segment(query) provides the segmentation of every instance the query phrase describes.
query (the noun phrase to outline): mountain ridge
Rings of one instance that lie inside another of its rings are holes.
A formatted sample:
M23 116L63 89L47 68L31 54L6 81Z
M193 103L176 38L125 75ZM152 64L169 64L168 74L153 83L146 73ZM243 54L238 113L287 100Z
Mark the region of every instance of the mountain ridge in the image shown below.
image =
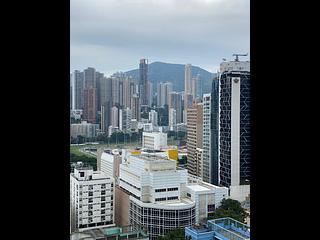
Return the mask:
M185 64L172 63L168 63L158 61L148 64L148 70L149 79L153 84L153 90L156 90L159 83L167 81L173 83L173 90L179 92L184 90L184 74ZM211 86L212 80L215 74L208 71L197 66L192 66L192 77L196 77L198 73L200 76L200 86L199 86L202 90L202 94L211 92ZM137 84L139 80L139 68L123 72L127 75L132 77Z

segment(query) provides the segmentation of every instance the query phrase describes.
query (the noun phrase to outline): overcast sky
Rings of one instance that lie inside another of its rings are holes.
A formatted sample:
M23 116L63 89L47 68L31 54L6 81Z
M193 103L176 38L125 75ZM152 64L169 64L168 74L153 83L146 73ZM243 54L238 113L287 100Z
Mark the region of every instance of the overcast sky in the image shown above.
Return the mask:
M184 64L189 63L215 73L223 57L229 60L233 59L232 53L250 53L250 0L71 0L71 48L70 71L77 69L82 70L88 67L94 67L99 71L109 75L117 71L125 71L138 68L140 58L147 58L151 62L158 61Z

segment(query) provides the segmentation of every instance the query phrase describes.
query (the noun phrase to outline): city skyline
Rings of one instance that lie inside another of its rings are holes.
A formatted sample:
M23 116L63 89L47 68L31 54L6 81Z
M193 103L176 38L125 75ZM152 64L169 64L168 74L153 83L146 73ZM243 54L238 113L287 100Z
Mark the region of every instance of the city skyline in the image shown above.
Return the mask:
M202 68L210 72L216 72L223 57L230 61L233 53L250 53L250 30L249 1L220 0L158 1L146 1L140 0L130 1L126 0L116 1L105 1L95 0L91 1L71 0L70 65L70 70L83 69L89 66L94 67L105 74L110 75L118 71L126 71L137 68L137 59L146 58L151 62L159 61L168 63L191 64Z

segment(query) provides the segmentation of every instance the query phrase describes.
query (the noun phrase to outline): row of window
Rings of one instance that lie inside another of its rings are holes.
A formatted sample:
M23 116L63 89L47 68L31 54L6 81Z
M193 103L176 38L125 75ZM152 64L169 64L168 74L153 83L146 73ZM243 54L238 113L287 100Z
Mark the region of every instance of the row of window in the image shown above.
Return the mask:
M155 200L156 202L160 201L173 200L177 200L178 198L178 196L172 196L174 197L169 197L165 198L167 197L157 198Z
M155 192L159 192L174 191L178 191L178 188L176 187L174 188L166 188L168 189L164 188L160 189L155 189Z

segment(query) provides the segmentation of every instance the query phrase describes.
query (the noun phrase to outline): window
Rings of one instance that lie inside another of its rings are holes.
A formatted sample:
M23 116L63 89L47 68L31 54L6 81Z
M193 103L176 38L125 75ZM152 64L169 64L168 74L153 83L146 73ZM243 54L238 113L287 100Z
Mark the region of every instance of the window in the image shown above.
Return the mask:
M84 172L80 172L80 177L84 177Z
M101 197L101 201L105 201L105 197Z
M178 198L178 196L174 196L172 197L168 197L167 201L168 200L177 200Z
M104 190L102 190L101 193L101 195L105 195L106 191Z
M166 198L164 197L162 198L156 198L155 200L156 202L161 201L166 201Z
M174 188L168 188L168 191L178 191L178 188L176 187Z
M104 208L105 207L105 203L101 203L101 208Z
M155 189L155 192L166 192L166 189L164 188L162 189Z
M189 193L187 193L187 195L190 199L191 198L191 194Z
M105 210L101 210L101 214L105 214Z

